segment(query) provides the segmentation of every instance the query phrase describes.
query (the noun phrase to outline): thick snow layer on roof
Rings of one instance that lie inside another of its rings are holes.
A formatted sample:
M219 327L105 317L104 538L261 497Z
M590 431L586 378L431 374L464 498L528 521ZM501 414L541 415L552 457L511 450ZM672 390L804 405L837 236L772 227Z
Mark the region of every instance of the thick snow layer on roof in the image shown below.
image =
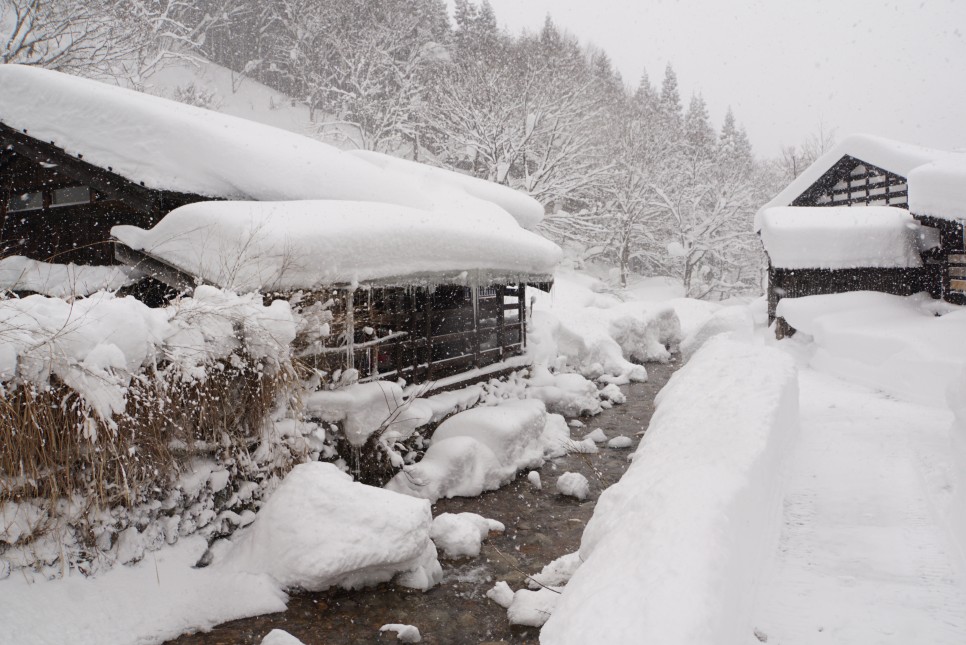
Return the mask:
M845 138L814 162L783 190L763 207L788 206L813 184L843 157L847 155L907 178L913 169L949 155L950 153L865 134L855 134Z
M28 291L59 298L75 296L86 296L100 290L114 291L137 281L141 276L137 270L126 266L90 266L70 264L54 264L38 261L21 256L10 256L0 260L0 290Z
M279 200L284 199L348 199L398 203L416 207L428 207L428 201L398 178L320 142L269 126L118 87L37 68L3 64L0 68L0 122L44 141L51 141L68 152L147 187L231 199Z
M892 207L773 207L760 212L759 221L761 239L773 267L788 269L847 269L864 267L885 268L904 268L921 266L920 250L934 246L936 241L928 233L936 231L923 227L905 210Z
M910 210L919 215L925 215L947 219L966 219L966 153L953 153L940 160L916 168L909 174L909 202Z
M428 170L436 185L413 185L413 175L421 166L412 162L399 164L351 155L327 144L266 125L102 83L32 67L4 65L0 67L0 122L45 142L49 141L84 160L151 188L222 198L264 201L324 199L383 202L430 210L458 211L466 204L477 203L477 208L499 208L488 199L510 208L521 222L535 223L534 203L528 197L437 168Z
M490 209L469 208L459 213L419 210L396 205L343 201L302 201L294 202L201 202L175 209L150 231L131 226L115 226L111 233L123 243L215 284L240 292L255 290L284 290L394 278L402 276L453 274L476 270L490 276L549 274L562 256L559 247L539 235L520 228L511 216L495 206Z
M531 229L543 219L544 213L543 206L537 201L524 193L502 185L448 170L371 151L357 150L349 153L390 171L399 173L413 178L419 187L433 187L440 184L456 187L478 198L496 204L511 214L523 228Z

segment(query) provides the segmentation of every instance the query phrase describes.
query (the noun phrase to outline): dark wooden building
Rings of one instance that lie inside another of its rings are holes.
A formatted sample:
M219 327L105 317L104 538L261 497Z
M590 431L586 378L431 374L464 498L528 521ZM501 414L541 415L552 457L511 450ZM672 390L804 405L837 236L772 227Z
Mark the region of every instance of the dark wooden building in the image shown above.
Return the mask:
M865 290L905 295L924 291L955 304L966 304L966 245L964 241L964 219L949 213L917 209L917 196L927 192L923 187L917 194L916 174L934 164L962 155L924 148L864 135L858 135L847 138L815 162L778 195L761 209L755 223L760 230L763 215L768 209L784 207L850 207L887 206L908 211L923 227L923 238L928 237L930 242L921 248L919 266L859 266L831 269L819 266L788 268L774 265L769 255L768 308L770 319L774 320L776 307L781 298ZM821 256L821 249L816 249L816 256Z
M121 224L149 230L175 209L192 203L219 200L273 201L338 200L385 202L419 209L426 200L421 189L413 186L413 169L402 174L380 167L394 164L344 153L322 143L289 132L114 87L45 70L0 65L0 257L19 256L56 264L132 264L148 276L134 291L151 297L189 292L204 280L167 259L118 244L110 231ZM353 367L364 378L402 378L419 383L478 368L485 371L523 353L526 341L526 283L549 287L549 271L505 271L480 278L479 266L468 265L436 275L397 276L390 282L328 285L302 297L302 303L328 302L331 330L324 342L301 358L330 374ZM505 187L473 184L478 180L453 175L449 189L487 202L520 223L538 220L543 208L530 198ZM448 172L433 168L430 182L446 182ZM46 96L43 104L32 103L31 96ZM521 235L536 235L520 228Z

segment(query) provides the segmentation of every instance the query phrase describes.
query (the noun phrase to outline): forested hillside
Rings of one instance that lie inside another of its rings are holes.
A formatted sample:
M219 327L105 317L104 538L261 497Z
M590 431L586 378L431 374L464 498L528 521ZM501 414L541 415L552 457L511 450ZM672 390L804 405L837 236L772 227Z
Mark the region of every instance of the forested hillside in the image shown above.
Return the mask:
M371 149L451 168L524 190L544 204L549 215L542 225L544 234L568 246L578 260L601 260L618 266L622 283L630 272L681 279L689 296L711 298L761 291L763 256L750 224L754 210L809 161L799 150L786 151L785 163L755 159L744 130L730 110L716 129L701 96L680 97L675 71L668 65L658 88L646 74L630 83L617 72L605 51L557 28L549 15L538 33L511 34L501 29L488 1L457 0L451 17L443 0L0 0L0 62L35 64L151 91L151 76L164 66L189 65L192 57L202 57L269 86L310 108L310 134L346 147ZM180 87L177 98L218 109L203 87Z

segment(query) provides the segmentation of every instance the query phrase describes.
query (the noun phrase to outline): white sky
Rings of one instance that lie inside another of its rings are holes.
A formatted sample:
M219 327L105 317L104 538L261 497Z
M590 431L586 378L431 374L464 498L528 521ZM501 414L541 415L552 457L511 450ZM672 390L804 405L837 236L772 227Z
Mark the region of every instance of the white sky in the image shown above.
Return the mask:
M713 121L719 127L729 103L760 155L777 156L781 145L800 143L823 122L840 138L854 132L865 132L944 149L966 147L966 0L491 0L500 24L516 34L523 29L539 30L548 11L558 26L605 49L627 83L635 87L645 67L655 85L659 85L669 60L677 73L685 107L693 91L700 91L709 105Z

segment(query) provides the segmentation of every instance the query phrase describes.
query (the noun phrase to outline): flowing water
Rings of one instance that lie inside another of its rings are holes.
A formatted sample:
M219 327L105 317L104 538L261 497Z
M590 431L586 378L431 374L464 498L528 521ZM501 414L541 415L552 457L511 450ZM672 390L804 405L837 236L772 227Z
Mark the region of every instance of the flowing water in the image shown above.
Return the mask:
M293 595L285 612L238 620L218 626L210 632L186 635L169 643L175 645L233 645L258 644L271 629L283 629L309 645L391 643L396 641L394 633L379 634L380 626L393 622L418 626L425 645L475 643L538 643L539 629L509 626L505 610L485 597L485 592L502 579L514 589L526 588L526 576L540 571L550 561L578 549L581 535L602 490L620 479L653 411L653 399L677 366L650 364L648 382L622 387L628 402L584 421L587 426L571 431L575 439L600 426L609 438L623 434L635 439L630 449L609 449L602 443L599 454L573 454L550 461L540 470L544 488L536 490L523 475L504 488L477 497L440 500L433 508L433 516L446 512L473 512L505 523L506 533L490 535L477 558L456 561L442 560L444 576L442 583L426 593L386 584L359 591L334 591ZM583 473L591 483L591 496L584 502L555 493L556 477L568 471Z

